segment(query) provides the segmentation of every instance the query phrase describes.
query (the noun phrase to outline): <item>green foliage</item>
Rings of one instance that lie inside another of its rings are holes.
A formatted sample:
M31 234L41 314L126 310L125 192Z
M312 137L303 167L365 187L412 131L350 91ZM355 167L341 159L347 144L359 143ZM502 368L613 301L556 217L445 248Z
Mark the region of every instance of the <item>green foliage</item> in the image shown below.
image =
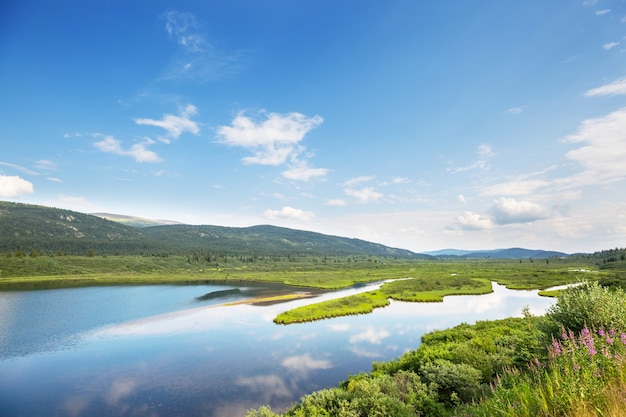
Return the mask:
M352 377L343 383L341 387L321 390L303 397L299 403L285 412L285 416L301 417L326 416L352 416L365 417L376 416L380 417L393 416L402 417L425 416L443 416L445 412L442 406L434 400L436 393L433 388L423 383L416 374L408 372L398 372L398 373L375 378L362 374ZM267 407L255 411L248 412L247 417L266 417L274 414L260 414L267 411Z
M423 366L420 373L427 384L435 386L438 394L438 400L448 406L457 405L461 403L469 402L479 394L482 376L481 371L465 363L454 363L444 360L437 360Z
M304 306L281 313L273 321L278 324L284 324L297 323L334 317L370 313L376 308L387 306L389 303L388 297L381 291L375 291L364 293L308 305Z
M434 302L439 302L443 301L443 297L449 295L473 295L484 294L492 292L492 285L490 281L483 279L461 277L457 275L444 278L433 279L425 278L398 280L386 284L381 288L390 298L401 301Z
M372 373L352 376L335 388L322 390L303 397L299 403L285 412L284 416L369 416L373 415L414 416L448 416L456 406L479 400L486 386L500 373L519 364L526 367L528 358L545 355L545 347L539 347L536 326L539 319L527 314L525 318L478 322L474 325L463 324L447 330L436 331L424 335L418 349L408 352L394 361L374 363ZM249 412L248 417L262 417L261 410Z
M256 226L244 228L212 226L166 225L139 228L82 213L40 206L0 201L0 253L36 250L46 254L53 254L60 250L64 253L74 255L85 255L90 248L97 254L120 255L143 255L161 253L182 255L191 252L201 253L211 258L225 255L254 257L260 255L295 256L373 256L424 259L431 257L364 241L272 226Z
M626 297L624 292L621 288L613 289L601 286L595 282L569 288L561 292L558 297L558 302L548 310L545 330L547 334L558 334L562 327L576 332L580 331L586 326L598 328L612 328L618 330L626 330Z
M578 336L570 330L551 342L549 359L545 362L535 361L529 371L510 370L497 379L491 386L492 390L489 396L478 404L464 406L458 410L458 415L470 415L478 417L505 416L518 417L585 416L621 416L626 414L626 365L624 359L626 352L626 334L602 329L595 331L584 327Z

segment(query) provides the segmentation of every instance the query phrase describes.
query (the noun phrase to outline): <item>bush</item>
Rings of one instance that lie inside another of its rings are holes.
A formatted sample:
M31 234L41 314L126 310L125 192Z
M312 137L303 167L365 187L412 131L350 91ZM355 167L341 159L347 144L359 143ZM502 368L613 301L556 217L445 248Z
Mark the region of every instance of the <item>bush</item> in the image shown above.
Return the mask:
M557 303L549 309L546 315L546 333L550 335L560 334L560 329L564 328L579 333L584 327L601 328L611 328L617 331L626 330L626 296L623 289L613 289L600 286L596 281L564 290L558 297Z
M421 371L423 377L426 383L433 384L437 387L439 401L447 405L456 405L462 402L469 402L480 393L482 372L465 363L455 364L444 360L440 360L434 363L426 365Z

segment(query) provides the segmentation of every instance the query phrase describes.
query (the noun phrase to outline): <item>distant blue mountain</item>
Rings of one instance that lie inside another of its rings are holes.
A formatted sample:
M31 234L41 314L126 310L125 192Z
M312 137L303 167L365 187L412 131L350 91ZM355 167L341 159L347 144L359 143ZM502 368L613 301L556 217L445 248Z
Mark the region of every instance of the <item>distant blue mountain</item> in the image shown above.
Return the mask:
M436 251L421 252L424 254L437 257L456 258L480 258L503 259L546 258L568 256L568 254L562 252L541 250L535 250L520 248L509 248L507 249L481 250L470 251L472 250L445 249Z

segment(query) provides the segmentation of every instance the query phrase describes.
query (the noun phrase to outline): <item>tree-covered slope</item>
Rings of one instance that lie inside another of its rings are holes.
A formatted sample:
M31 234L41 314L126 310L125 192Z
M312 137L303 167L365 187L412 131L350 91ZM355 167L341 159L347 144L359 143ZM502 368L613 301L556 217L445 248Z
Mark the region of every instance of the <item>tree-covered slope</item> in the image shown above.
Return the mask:
M313 255L318 256L331 255L364 255L412 258L427 258L427 256L366 241L266 225L243 228L202 225L198 226L177 224L152 226L139 228L108 220L98 216L48 207L6 202L0 202L0 253L21 252L25 253L54 254L61 252L66 254L83 255L88 253L113 255L186 254L193 252L234 255Z
M90 250L102 253L119 254L137 253L148 250L156 250L159 244L147 238L138 229L86 214L73 211L40 206L6 202L0 202L0 252L23 251L27 253L34 251L45 253L56 253L60 251L64 253L83 254Z
M266 225L255 226L243 228L214 226L170 225L146 227L143 232L157 241L163 242L167 241L172 247L181 248L202 248L214 251L225 251L231 253L261 254L338 255L362 255L408 257L423 257L407 250L393 248L357 239L352 239L299 230Z

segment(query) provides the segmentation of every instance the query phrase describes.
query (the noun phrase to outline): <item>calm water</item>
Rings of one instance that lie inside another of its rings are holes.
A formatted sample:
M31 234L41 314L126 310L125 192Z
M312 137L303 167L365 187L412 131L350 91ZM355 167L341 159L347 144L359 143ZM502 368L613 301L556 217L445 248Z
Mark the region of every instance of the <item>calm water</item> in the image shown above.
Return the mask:
M555 301L537 296L537 291L511 291L494 284L494 293L482 296L447 297L443 303L418 304L396 302L371 314L286 326L274 325L272 320L278 313L300 305L371 289L363 287L322 294L315 298L264 306L222 304L256 296L295 291L281 285L244 283L240 286L224 285L102 287L0 293L0 416L204 416L215 417L244 415L246 410L268 403L276 411L281 410L308 392L335 385L351 374L370 370L372 361L390 360L418 346L422 334L430 330L445 328L464 322L519 316L523 307L528 305L534 314L541 314Z

